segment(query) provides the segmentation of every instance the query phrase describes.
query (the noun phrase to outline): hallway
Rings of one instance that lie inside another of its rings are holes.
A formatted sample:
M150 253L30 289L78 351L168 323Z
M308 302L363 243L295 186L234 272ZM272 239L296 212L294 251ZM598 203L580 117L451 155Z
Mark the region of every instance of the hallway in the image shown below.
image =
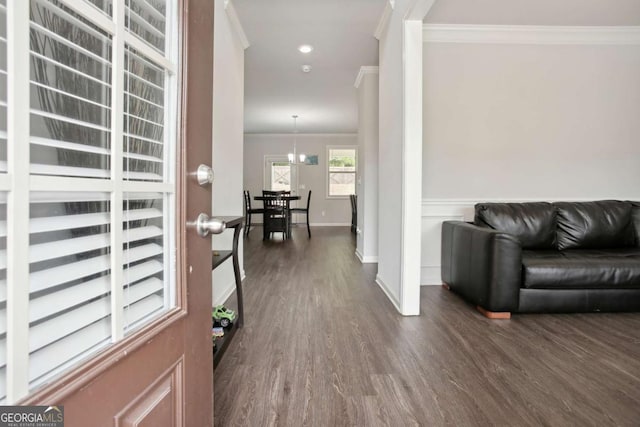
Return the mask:
M489 321L455 295L438 287L422 287L422 314L418 317L401 317L375 283L375 264L361 265L354 254L354 238L347 227L315 227L309 240L303 227L294 228L294 240L263 243L259 226L245 240L245 328L239 331L215 372L215 425L265 426L270 425L295 426L462 425L633 425L640 417L640 314L516 315L509 321Z

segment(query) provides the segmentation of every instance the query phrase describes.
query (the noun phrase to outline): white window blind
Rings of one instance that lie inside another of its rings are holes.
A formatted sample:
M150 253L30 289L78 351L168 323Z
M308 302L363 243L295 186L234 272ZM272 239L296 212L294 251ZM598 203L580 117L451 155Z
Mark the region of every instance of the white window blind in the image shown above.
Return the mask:
M67 7L50 0L31 0L30 46L31 56L31 97L30 116L31 142L31 173L44 175L88 177L108 179L110 175L110 150L111 126L110 115L112 71L111 63L112 37Z
M143 194L129 193L125 195L123 223L124 231L124 310L124 326L127 333L133 330L151 314L162 311L166 304L173 299L170 289L164 289L164 277L173 275L170 270L171 264L163 257L170 252L164 250L165 226L165 219L171 218L171 213L165 210L165 197L160 193Z
M175 306L175 179L177 96L176 81L177 59L177 0L0 0L0 403L11 403L143 326ZM8 83L29 101L7 116L17 98L6 95ZM19 171L18 165L28 165L28 191L18 191ZM25 214L29 225L23 229L8 226ZM16 16L11 27L17 36L7 34L7 16ZM23 247L28 255L22 258L9 256ZM27 303L24 314L8 305ZM9 43L16 55L6 56ZM28 150L17 150L18 144L27 144Z
M124 124L125 152L124 170L126 179L135 180L162 181L163 177L163 142L165 138L164 130L165 86L164 70L150 59L146 58L127 45L125 59L125 98L124 102L125 110Z

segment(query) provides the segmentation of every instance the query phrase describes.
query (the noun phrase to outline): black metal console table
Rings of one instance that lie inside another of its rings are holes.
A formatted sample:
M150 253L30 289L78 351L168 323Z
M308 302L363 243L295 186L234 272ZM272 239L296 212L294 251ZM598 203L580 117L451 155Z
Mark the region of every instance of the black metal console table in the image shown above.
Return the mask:
M242 327L244 319L243 306L243 298L241 278L239 264L238 250L239 238L243 224L243 217L224 216L222 217L216 217L226 223L226 229L234 228L232 250L214 250L212 253L212 270L214 270L230 257L232 258L236 286L237 306L237 317L233 324L228 328L226 328L224 337L218 339L214 350L213 359L214 368L217 366L238 328Z

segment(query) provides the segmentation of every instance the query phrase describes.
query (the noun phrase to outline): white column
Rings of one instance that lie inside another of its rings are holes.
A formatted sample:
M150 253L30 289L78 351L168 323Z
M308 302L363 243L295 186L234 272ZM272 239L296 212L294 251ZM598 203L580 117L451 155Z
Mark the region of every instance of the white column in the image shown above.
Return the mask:
M423 77L422 68L422 20L404 20L403 28L404 120L403 156L402 181L402 229L401 302L401 310L403 315L420 315L421 219L422 177L422 82Z

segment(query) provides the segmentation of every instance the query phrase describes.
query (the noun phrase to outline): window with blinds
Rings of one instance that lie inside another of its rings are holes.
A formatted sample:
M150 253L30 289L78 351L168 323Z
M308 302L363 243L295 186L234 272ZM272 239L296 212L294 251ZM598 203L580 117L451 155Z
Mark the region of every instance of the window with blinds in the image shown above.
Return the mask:
M344 198L355 193L356 179L356 171L357 149L354 147L335 147L327 147L327 197L332 198Z
M9 404L162 315L176 305L175 272L175 180L177 97L177 0L0 0L0 404ZM28 98L28 108L13 107L8 87ZM20 165L28 165L29 191L19 190ZM27 313L9 309L12 302L28 301ZM29 220L25 229L11 227L22 214ZM6 257L13 251L22 251L27 257ZM19 64L29 64L24 74L11 72L21 69ZM7 17L17 17L8 28L15 31L8 34ZM29 360L11 365L7 360Z

